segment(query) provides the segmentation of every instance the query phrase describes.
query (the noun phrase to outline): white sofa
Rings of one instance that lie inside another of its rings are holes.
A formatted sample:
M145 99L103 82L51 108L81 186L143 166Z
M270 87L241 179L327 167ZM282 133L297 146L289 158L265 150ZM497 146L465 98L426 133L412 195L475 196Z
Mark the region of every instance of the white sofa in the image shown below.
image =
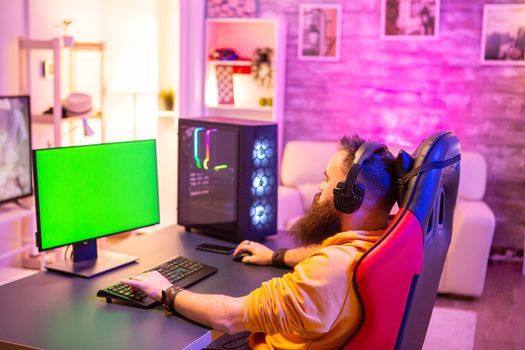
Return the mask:
M488 259L495 229L495 217L493 212L483 199L485 193L487 173L487 166L484 157L476 152L462 152L460 181L457 201L455 210L452 239L438 290L439 292L477 297L481 296L484 286Z
M460 183L451 243L445 264L438 291L444 293L477 297L481 296L484 286L489 253L495 227L495 218L492 211L483 200L486 185L487 167L483 156L475 152L462 152ZM315 194L319 191L318 186L322 179L324 169L329 159L337 151L338 143L311 141L291 141L285 147L281 163L280 178L281 184L278 191L278 229L288 229L299 218L310 205ZM393 154L397 154L397 147L392 147ZM396 205L393 212L397 210Z

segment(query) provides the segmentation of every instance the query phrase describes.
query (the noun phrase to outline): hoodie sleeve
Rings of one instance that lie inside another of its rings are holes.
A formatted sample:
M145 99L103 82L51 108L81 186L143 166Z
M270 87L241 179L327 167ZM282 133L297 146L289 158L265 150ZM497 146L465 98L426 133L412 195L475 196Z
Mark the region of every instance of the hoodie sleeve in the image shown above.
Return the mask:
M353 247L330 246L320 250L295 267L294 271L279 278L275 278L263 283L260 287L249 294L245 301L243 320L246 329L255 332L263 332L270 335L280 333L326 333L337 319L351 286L353 270L362 252Z

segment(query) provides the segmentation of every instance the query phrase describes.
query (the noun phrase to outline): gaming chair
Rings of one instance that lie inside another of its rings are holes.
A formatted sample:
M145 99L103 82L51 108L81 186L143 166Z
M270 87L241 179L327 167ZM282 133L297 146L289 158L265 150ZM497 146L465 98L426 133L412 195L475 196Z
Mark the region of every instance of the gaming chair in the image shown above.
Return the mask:
M362 308L363 316L360 325L343 348L346 350L421 349L424 341L436 297L439 282L448 248L450 244L454 210L458 189L460 169L460 147L458 138L450 131L435 133L422 142L412 156L401 150L397 160L399 210L380 240L361 257L354 270L353 284Z

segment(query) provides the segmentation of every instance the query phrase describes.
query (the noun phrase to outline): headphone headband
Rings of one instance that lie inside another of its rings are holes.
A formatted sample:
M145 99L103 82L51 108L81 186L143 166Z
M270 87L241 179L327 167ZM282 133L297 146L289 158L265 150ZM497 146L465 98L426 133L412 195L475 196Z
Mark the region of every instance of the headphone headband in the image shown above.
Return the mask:
M375 142L364 142L358 149L355 154L354 158L344 182L339 182L334 189L334 206L338 211L346 213L352 213L358 210L361 205L364 198L365 187L357 181L357 178L364 162L371 157L376 152L381 149L388 151L388 149L385 145Z
M356 182L359 173L364 162L370 158L374 153L380 149L383 149L388 152L388 148L383 144L376 142L364 142L358 149L355 154L354 159L351 165L345 181L347 191L352 189L352 184Z

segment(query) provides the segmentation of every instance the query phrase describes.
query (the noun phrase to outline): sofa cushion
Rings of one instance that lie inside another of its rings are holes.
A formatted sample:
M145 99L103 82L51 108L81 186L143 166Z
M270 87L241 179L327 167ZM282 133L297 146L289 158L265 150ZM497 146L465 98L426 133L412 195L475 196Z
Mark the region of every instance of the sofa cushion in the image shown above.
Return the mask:
M338 144L333 142L303 141L291 141L286 144L283 154L281 164L281 184L294 187L294 185L312 183L319 184L322 180L323 176L323 172L332 155L338 150Z
M487 177L487 165L485 159L480 153L471 151L463 151L461 154L461 168L459 190L458 195L460 199L477 200L481 200L483 197L485 192Z
M278 214L277 221L278 229L285 229L287 220L292 217L299 217L303 215L303 203L301 193L295 188L283 186L278 186Z
M284 229L290 231L292 227L297 221L303 217L303 215L299 216L293 217L287 220L284 224Z
M453 294L480 297L483 291L489 254L495 227L495 217L492 211L484 201L475 201L459 200L455 208L452 237L438 291L441 293L451 293Z
M297 190L300 192L304 210L307 210L311 205L315 195L320 192L318 183L307 183L305 184L301 184L296 186Z

